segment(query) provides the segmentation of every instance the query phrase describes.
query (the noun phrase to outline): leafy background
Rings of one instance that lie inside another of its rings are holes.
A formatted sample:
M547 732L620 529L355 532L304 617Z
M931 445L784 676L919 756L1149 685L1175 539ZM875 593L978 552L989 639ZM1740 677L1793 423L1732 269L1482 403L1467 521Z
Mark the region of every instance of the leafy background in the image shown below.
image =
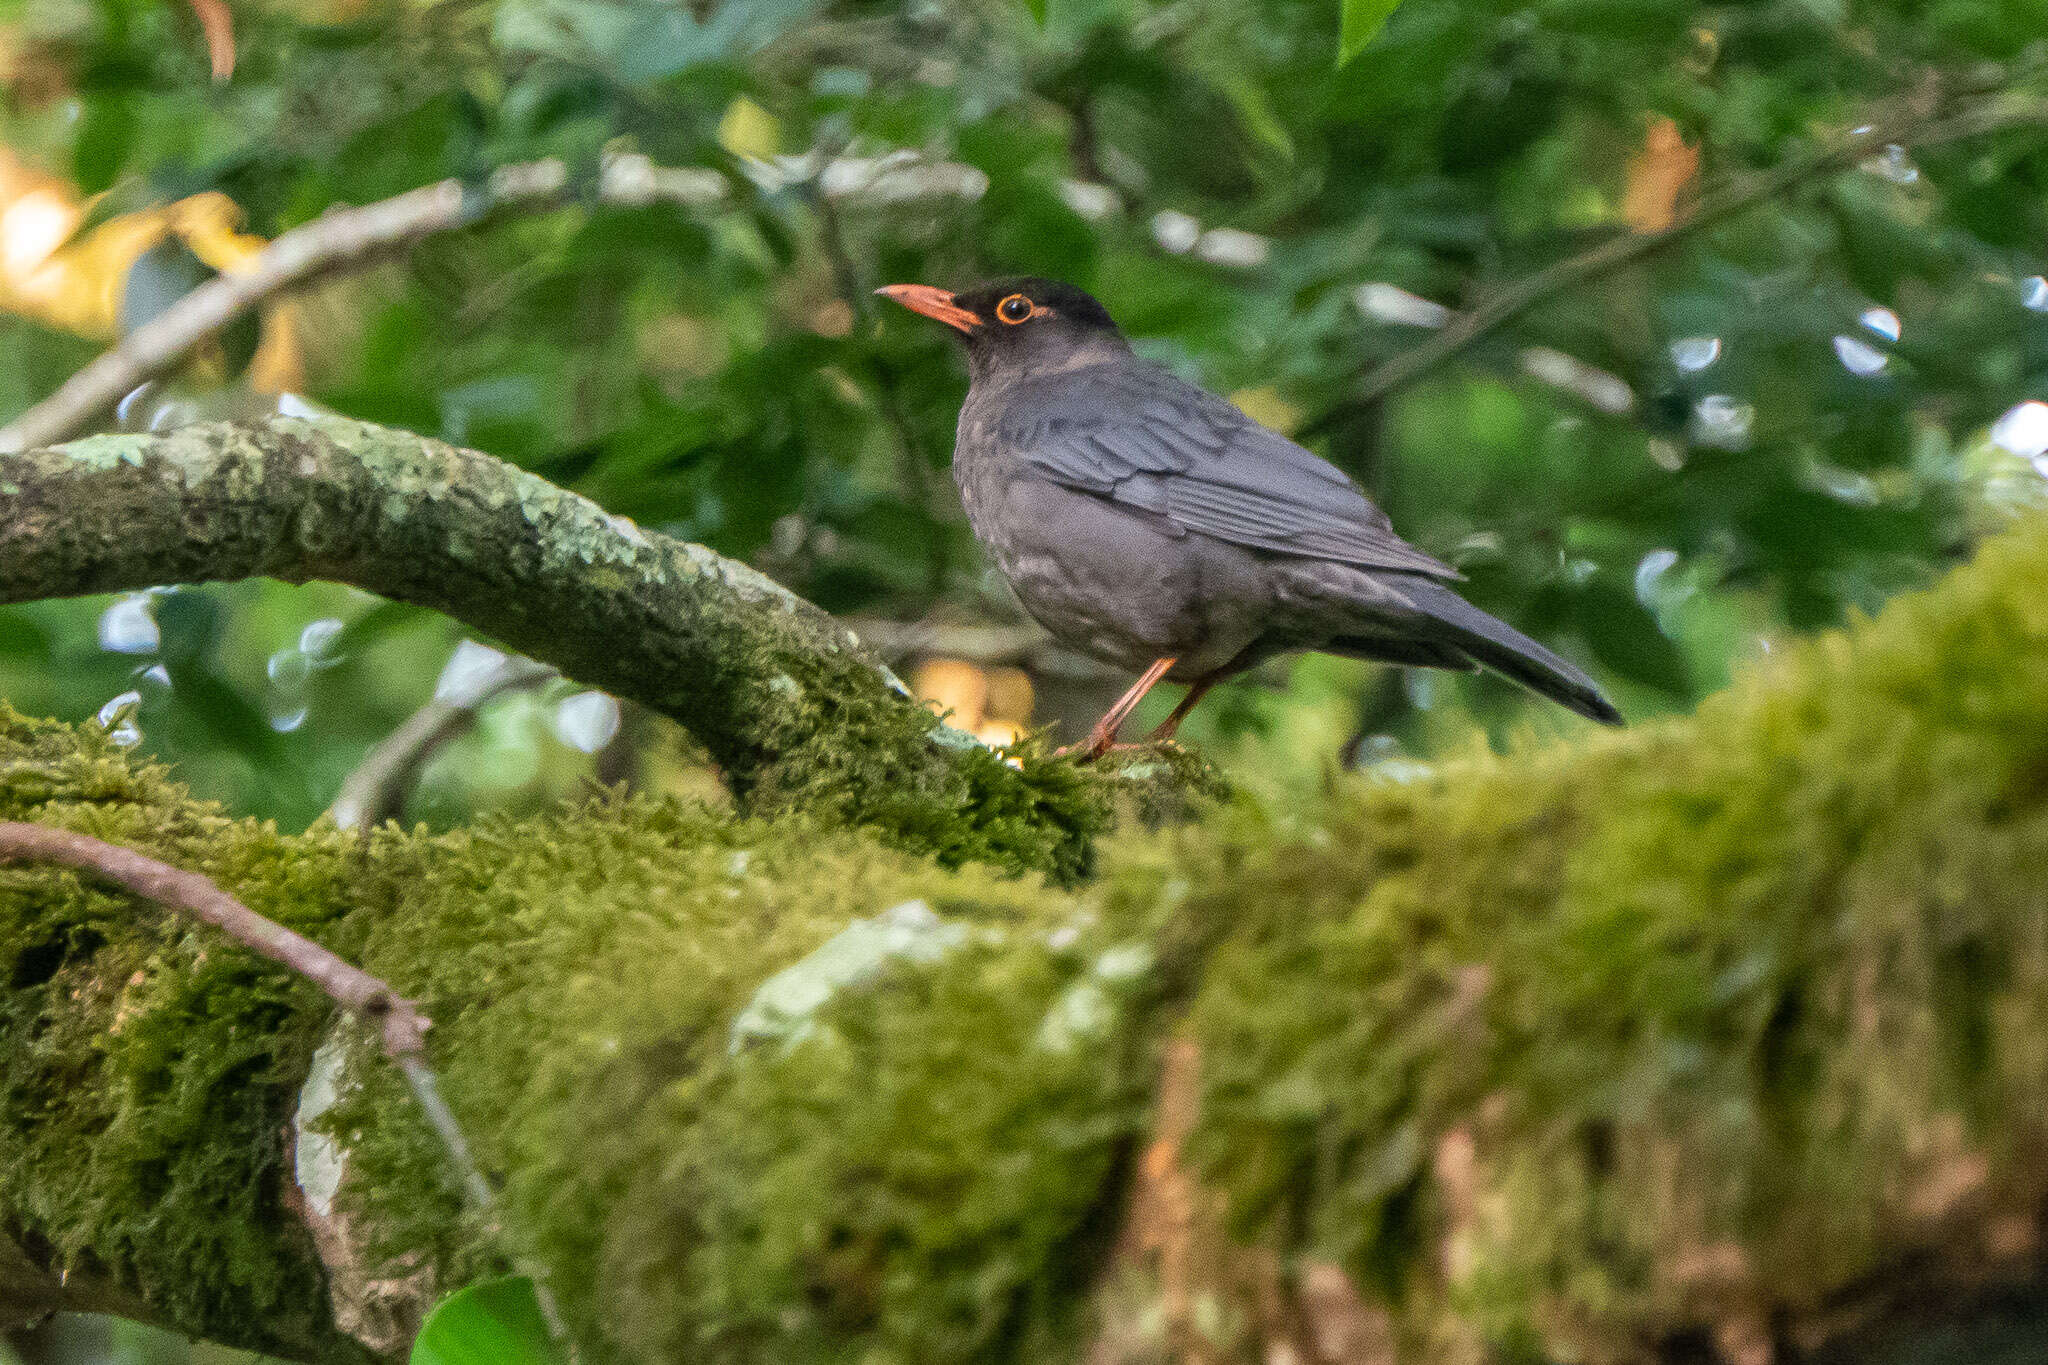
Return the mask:
M0 417L25 409L124 327L321 210L550 154L589 176L608 149L714 173L721 195L698 210L575 208L462 232L291 301L123 407L122 423L155 425L307 401L493 451L639 520L753 562L835 613L936 627L918 672L925 690L992 735L1057 719L1069 735L1125 681L1049 653L948 658L948 631L1020 619L962 521L945 466L965 374L943 330L875 307L873 286L1035 272L1075 280L1105 299L1143 351L1310 441L1373 492L1408 537L1465 570L1473 600L1591 665L1633 720L1687 710L1780 636L1827 627L1939 572L1989 527L2048 497L2048 142L2039 123L1871 157L1792 187L1645 260L1555 292L1492 335L1372 402L1356 402L1364 378L1500 287L1624 234L1670 227L1718 184L1789 163L1878 116L1921 121L2048 100L2048 0L1758 0L1707 6L1655 0L1411 0L1366 44L1386 4L1239 0L833 3L816 0L245 0L232 5L233 75L212 80L201 11L170 0L11 0L0 7ZM0 693L24 711L105 721L234 809L301 826L318 816L367 749L477 657L452 623L339 587L248 583L0 609ZM1380 769L1577 724L1497 683L1308 657L1219 692L1184 732L1251 788L1284 794L1347 764ZM407 814L452 823L485 806L534 806L590 780L707 790L700 766L670 728L563 683L506 697L425 772Z

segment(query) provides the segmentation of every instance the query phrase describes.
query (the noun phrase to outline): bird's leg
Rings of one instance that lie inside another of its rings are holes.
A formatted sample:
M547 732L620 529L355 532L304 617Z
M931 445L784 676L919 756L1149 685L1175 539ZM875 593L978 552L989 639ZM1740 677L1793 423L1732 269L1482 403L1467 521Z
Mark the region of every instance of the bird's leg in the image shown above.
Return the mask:
M1209 677L1198 680L1192 684L1186 694L1173 711L1147 738L1147 743L1156 744L1171 740L1186 717L1215 684L1217 678Z
M1078 754L1080 762L1094 761L1110 750L1122 725L1143 698L1177 661L1173 656L1158 659L1146 670L1093 727L1086 741L1079 745L1067 746L1057 751L1057 755Z

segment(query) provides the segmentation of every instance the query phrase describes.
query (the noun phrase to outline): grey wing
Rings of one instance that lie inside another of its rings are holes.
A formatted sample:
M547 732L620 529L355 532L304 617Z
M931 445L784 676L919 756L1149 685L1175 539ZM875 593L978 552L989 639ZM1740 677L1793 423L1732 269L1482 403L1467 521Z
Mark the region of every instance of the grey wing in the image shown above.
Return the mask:
M1462 575L1399 538L1385 514L1354 487L1341 471L1290 440L1257 424L1232 405L1154 366L1125 364L1070 371L1027 382L1011 394L1000 436L1005 444L1054 481L1163 518L1174 526L1260 550L1452 579Z

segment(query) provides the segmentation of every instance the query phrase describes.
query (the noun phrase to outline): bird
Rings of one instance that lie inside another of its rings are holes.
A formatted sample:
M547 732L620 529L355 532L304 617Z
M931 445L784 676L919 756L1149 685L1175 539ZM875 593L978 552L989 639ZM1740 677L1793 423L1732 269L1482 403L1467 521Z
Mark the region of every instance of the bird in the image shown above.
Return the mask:
M965 343L970 383L958 420L952 469L969 523L1031 617L1071 649L1138 675L1082 742L1059 751L1089 763L1111 750L1137 703L1161 680L1187 684L1189 690L1146 744L1168 741L1212 686L1281 653L1315 651L1393 664L1455 670L1490 669L1594 721L1619 726L1623 718L1586 672L1458 595L1460 572L1399 538L1388 518L1341 470L1219 397L1138 356L1103 305L1077 286L1030 276L955 291L919 284L886 285L875 293L953 329Z

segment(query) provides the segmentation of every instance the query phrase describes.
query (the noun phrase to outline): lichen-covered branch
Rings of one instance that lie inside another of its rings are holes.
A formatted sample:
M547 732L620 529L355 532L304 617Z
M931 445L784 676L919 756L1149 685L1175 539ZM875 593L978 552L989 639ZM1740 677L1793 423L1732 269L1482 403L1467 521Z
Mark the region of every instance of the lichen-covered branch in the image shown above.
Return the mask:
M432 1013L448 1098L595 1361L801 1365L846 1360L1236 1364L1571 1359L1610 1364L1869 1358L1996 1294L2039 1317L2048 1300L2048 882L2048 525L1995 539L1974 563L1853 630L1786 652L1692 719L1338 792L1282 821L1248 810L1116 846L1098 882L1066 892L904 856L856 830L619 800L437 835L293 836L210 812L94 734L0 714L0 816L93 833L190 867L389 981ZM336 1353L367 1277L418 1306L501 1265L501 1248L464 1219L436 1148L367 1044L330 1058L332 1103L294 1119L330 1010L291 977L144 922L68 876L0 868L0 1235L0 1300L69 1269L184 1330L316 1359ZM311 1191L283 1136L345 1150L348 1179L323 1186L325 1241L306 1235Z
M703 743L746 808L759 814L803 809L822 819L869 825L904 847L1069 878L1083 871L1104 807L1090 779L1066 766L1027 757L1016 767L917 708L844 627L755 571L704 549L643 530L579 497L484 454L357 422L280 418L259 424L208 424L165 435L108 435L0 458L0 602L262 575L294 582L328 578L447 613L578 679L677 719Z

